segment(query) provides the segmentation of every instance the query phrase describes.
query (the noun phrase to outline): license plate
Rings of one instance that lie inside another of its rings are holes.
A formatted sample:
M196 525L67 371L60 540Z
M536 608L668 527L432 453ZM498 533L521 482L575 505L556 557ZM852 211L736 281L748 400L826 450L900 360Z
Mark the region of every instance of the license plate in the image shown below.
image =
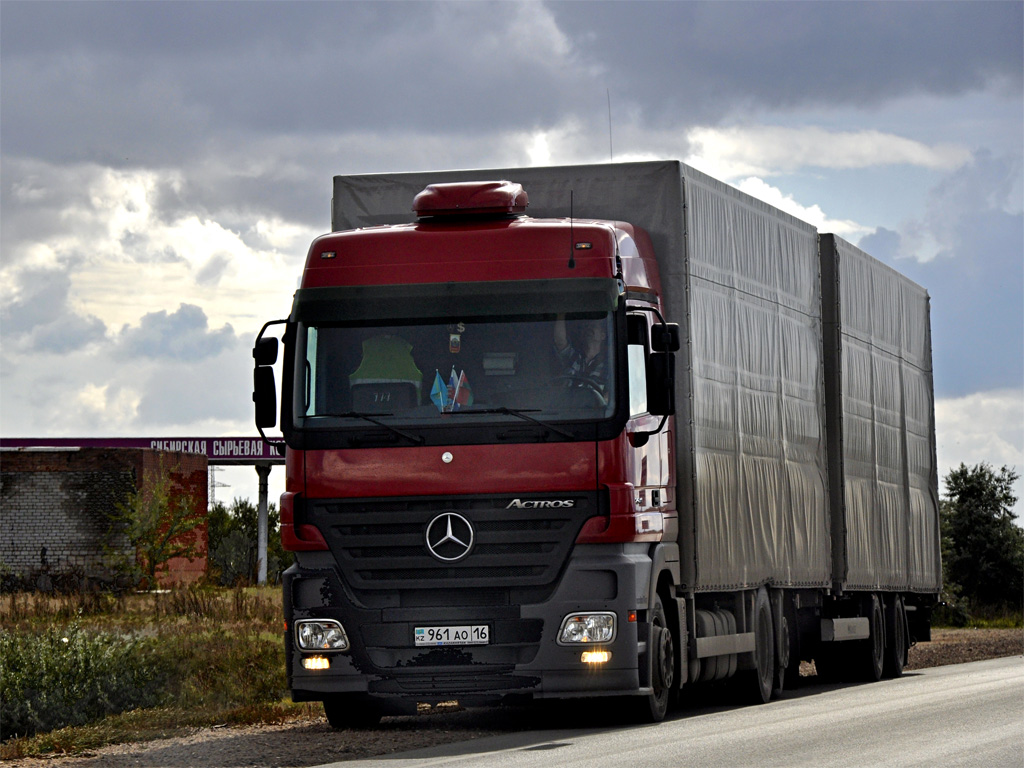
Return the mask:
M489 625L466 625L464 626L430 626L414 628L414 640L416 646L474 645L485 645L489 643Z

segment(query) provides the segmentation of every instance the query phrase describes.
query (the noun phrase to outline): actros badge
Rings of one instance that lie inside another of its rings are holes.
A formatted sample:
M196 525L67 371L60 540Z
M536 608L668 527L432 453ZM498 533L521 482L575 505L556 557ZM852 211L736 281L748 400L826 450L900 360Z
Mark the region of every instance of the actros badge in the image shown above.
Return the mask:
M448 512L437 516L428 524L425 535L427 548L434 557L444 562L456 562L466 557L472 549L475 537L472 525L466 518L456 513Z

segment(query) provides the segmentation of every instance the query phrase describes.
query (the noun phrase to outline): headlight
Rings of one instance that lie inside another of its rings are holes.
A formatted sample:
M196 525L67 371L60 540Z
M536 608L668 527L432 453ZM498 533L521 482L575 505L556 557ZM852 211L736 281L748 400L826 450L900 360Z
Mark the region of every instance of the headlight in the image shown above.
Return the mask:
M295 623L295 634L297 647L303 651L345 651L349 649L349 641L342 625L337 620L323 619L315 620L300 620Z
M563 620L557 644L563 645L572 644L609 643L614 640L616 631L616 618L614 613L582 613L568 615Z

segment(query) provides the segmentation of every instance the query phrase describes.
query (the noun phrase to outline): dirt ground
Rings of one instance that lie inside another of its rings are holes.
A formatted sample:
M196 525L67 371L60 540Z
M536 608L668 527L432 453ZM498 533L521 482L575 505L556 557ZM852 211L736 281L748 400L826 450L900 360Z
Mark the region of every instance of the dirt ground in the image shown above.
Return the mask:
M460 710L452 708L441 708L418 716L385 718L380 728L372 730L333 730L322 717L278 725L204 728L183 736L148 742L115 745L74 757L27 758L7 762L13 768L299 768L323 763L384 755L513 731L550 727L546 717L552 713L542 708ZM908 670L1024 654L1024 629L934 630L932 642L911 648Z

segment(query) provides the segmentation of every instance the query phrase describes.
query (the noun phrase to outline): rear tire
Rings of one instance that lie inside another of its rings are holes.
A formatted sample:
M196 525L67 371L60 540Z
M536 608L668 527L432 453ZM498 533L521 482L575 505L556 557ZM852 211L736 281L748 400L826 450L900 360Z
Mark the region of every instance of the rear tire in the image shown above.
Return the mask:
M894 596L891 605L885 610L886 626L886 644L883 676L887 678L897 678L901 677L907 663L909 650L907 617L903 601L900 596Z
M379 725L382 716L382 712L379 706L365 696L349 694L339 694L323 700L324 711L330 725L336 729L362 729L373 728Z
M858 669L860 679L867 682L876 682L881 679L885 663L885 624L881 601L878 594L872 593L867 601L867 615L869 620L870 634L866 640L857 641Z
M775 634L773 624L771 605L766 590L762 588L757 591L753 615L754 621L753 631L755 636L754 669L748 670L737 676L737 684L739 685L742 699L753 704L767 703L771 699L776 680Z
M791 664L790 653L790 641L788 620L783 612L777 628L776 647L776 665L775 680L772 691L772 698L780 698L786 688L789 675L789 668ZM797 675L799 664L797 661Z

